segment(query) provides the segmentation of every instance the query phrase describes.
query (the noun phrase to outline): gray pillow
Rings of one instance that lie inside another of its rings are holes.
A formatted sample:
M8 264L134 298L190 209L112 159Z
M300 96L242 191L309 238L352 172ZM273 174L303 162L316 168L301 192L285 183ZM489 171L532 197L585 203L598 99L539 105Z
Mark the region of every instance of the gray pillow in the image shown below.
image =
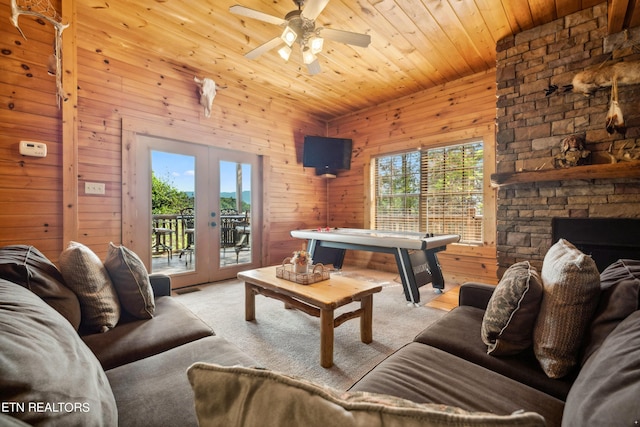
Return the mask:
M27 245L11 245L0 248L0 277L25 287L33 292L64 316L73 326L77 331L81 320L81 313L78 299L74 293L64 284L64 280L58 268L43 254L37 248Z
M598 302L600 291L600 276L595 261L564 239L560 240L550 248L543 261L541 276L543 284L543 296L539 314L534 329L534 353L545 373L551 378L560 378L568 374L577 363L581 344Z
M139 319L149 319L153 317L155 310L155 304L153 292L146 269L142 261L134 252L123 246L117 246L110 242L107 256L104 262L104 265L117 292L120 303L123 309L132 316Z
M113 426L117 424L117 407L109 382L98 360L80 338L76 330L56 311L30 291L0 278L0 388L0 402L13 402L13 408L6 414L32 425L63 426ZM2 419L0 424L5 425Z
M522 261L509 267L496 287L489 301L482 321L481 332L483 341L488 347L487 353L496 356L502 356L516 354L532 346L533 330L540 306L543 291L541 280L536 269L527 261Z
M640 311L635 311L619 324L604 341L599 350L590 357L580 371L567 397L563 414L562 426L636 426L640 417L640 358L639 354L640 344Z
M60 254L59 261L60 270L68 287L76 294L80 302L81 310L81 327L84 332L104 332L115 327L120 318L121 310L117 294L105 267L99 258L91 249L80 243L71 241L64 251Z
M601 296L593 319L585 336L584 351L582 357L582 364L597 350L608 335L616 326L630 314L639 309L640 289L640 260L621 259L607 267L601 274Z

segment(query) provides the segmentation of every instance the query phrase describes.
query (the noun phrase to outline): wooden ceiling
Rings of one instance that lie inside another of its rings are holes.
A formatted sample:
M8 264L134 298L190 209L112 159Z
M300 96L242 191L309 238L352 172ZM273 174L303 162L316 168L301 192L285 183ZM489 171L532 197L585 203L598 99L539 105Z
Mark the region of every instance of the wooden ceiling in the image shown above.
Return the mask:
M107 55L130 63L132 57L164 61L191 71L201 77L210 77L223 87L248 90L268 98L285 98L294 102L301 108L324 121L496 67L496 42L505 37L598 4L602 0L331 0L316 20L317 26L370 34L372 42L366 49L327 40L319 58L322 72L309 76L296 45L289 61L282 60L274 49L254 60L246 59L243 55L280 34L282 27L229 13L229 7L238 4L281 18L298 6L291 0L85 0L76 3L78 23L78 47L91 50L100 49ZM636 7L636 0L608 0L610 33L637 25L640 20L640 6Z

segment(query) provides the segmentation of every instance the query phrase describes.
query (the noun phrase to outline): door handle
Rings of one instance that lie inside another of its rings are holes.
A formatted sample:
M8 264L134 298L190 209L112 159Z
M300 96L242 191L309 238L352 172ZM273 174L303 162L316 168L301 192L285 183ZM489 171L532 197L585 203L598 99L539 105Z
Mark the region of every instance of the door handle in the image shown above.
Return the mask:
M214 221L213 220L210 224L211 227L216 227L217 225L218 224Z

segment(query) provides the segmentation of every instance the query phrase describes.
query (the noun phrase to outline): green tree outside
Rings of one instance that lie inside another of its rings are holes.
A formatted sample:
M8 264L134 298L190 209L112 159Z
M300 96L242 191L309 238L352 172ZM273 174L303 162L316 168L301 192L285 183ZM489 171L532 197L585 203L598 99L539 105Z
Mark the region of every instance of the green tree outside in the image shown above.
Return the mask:
M230 210L237 210L236 199L233 197L220 197L220 207L221 211ZM242 207L241 212L246 212L250 211L250 204L242 200Z
M461 234L462 241L475 243L482 241L482 219L484 206L483 195L483 143L479 141L445 147L420 150L379 157L375 159L375 225L377 229Z
M152 214L158 215L161 214L178 214L183 208L193 207L193 199L189 197L186 193L175 188L168 178L161 178L156 176L154 172L152 172Z

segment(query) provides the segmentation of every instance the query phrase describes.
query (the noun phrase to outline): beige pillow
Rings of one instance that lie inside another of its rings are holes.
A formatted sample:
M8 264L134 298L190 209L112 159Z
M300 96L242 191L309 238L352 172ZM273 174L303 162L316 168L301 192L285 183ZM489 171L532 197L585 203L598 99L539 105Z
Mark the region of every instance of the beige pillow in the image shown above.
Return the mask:
M154 297L147 271L142 261L134 252L123 246L117 246L110 242L107 256L104 262L105 267L116 290L122 307L126 312L139 319L149 319L153 317L155 310L155 304Z
M262 369L238 367L226 367L212 364L196 363L189 368L187 373L195 395L195 405L199 426L283 426L287 425L308 427L351 426L373 427L378 426L451 426L455 425L476 426L544 426L544 418L538 414L530 412L521 412L503 416L486 413L476 413L438 404L421 404L395 397L363 392L341 392L297 378Z
M541 276L544 290L540 311L534 329L534 352L544 372L551 378L560 378L568 374L577 362L580 346L597 305L600 291L600 276L594 260L587 256L566 240L561 239L550 248L543 261Z
M104 332L116 326L120 318L121 310L117 294L105 267L97 255L88 247L80 243L71 241L64 251L60 254L59 261L60 270L67 285L78 297L81 309L81 327L84 332Z
M496 287L490 299L482 321L481 331L483 342L488 345L487 353L496 356L514 355L530 347L532 343L533 330L540 306L542 295L542 283L537 271L528 261L522 261L509 267Z

